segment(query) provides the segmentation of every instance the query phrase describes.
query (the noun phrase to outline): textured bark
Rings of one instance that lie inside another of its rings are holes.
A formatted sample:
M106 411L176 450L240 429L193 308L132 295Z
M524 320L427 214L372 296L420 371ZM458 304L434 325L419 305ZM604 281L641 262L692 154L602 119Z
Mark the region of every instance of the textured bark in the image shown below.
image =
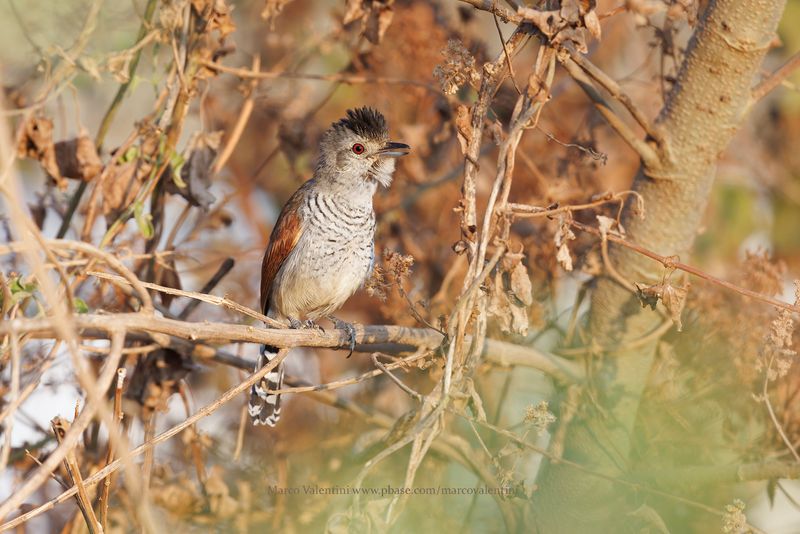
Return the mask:
M742 121L750 103L753 82L771 42L784 7L784 0L711 0L690 44L677 81L657 122L665 140L658 164L639 170L632 187L644 197L647 218L637 218L628 205L623 221L630 239L661 254L687 256L705 210L715 174L717 161ZM605 475L624 476L629 460L632 433L642 392L654 358L657 338L646 345L630 349L608 349L592 357L590 385L579 416L574 419L567 431L564 457ZM637 507L622 487L555 462L544 465L537 480L538 491L533 494L530 520L542 532L609 532L632 520L627 514ZM661 322L658 313L642 309L634 295L609 279L601 279L593 295L589 319L592 341L601 348L619 347L652 331ZM611 262L627 280L648 283L661 281L663 266L630 250L612 246Z

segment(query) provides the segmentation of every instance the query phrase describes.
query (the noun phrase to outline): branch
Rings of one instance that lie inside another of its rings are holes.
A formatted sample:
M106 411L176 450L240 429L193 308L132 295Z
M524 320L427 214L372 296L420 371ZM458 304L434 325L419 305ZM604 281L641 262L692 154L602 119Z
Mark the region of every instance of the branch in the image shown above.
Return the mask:
M198 63L212 70L234 75L246 79L275 79L280 78L314 80L350 84L386 84L409 85L423 88L439 95L439 89L428 83L420 81L401 78L381 77L369 77L346 74L319 74L292 72L268 72L231 67L207 60L199 60Z
M59 445L32 475L28 476L26 480L0 507L0 519L5 517L15 510L35 491L46 481L66 456L78 442L86 428L93 419L103 401L101 392L107 391L116 375L117 367L121 359L125 336L124 330L118 326L109 330L113 332L112 341L112 352L100 376L97 380L97 388L87 396L88 401L84 408L61 439ZM15 321L5 321L4 325ZM83 481L88 484L90 479ZM75 491L69 495L75 495Z
M136 457L151 449L156 445L169 439L194 424L201 419L213 413L225 404L245 391L271 371L288 356L288 351L281 351L271 362L239 384L230 389L217 399L204 407L180 423L156 436L151 440L137 447L122 457L112 462L83 481L87 487L95 484L122 467L124 462ZM54 499L0 526L0 531L5 531L23 523L73 496L78 492L74 486ZM0 507L0 517L4 517L19 506L29 494L18 490ZM77 424L77 420L65 437L65 441ZM50 463L55 453L46 460L45 464ZM30 486L30 478L23 487ZM40 481L35 487L40 486Z
M476 9L494 14L506 23L511 22L519 24L519 23L524 22L524 18L518 14L498 6L496 0L460 0L460 1L470 5Z
M797 52L779 68L753 88L752 93L752 102L754 103L760 100L779 85L783 83L785 79L800 67L800 52Z
M624 92L616 82L586 57L569 46L568 50L571 59L587 74L595 81L601 85L613 98L622 103L639 125L643 128L647 135L654 139L659 145L663 145L664 138L659 128L646 118L643 112L635 105L630 97Z
M170 342L169 336L191 340L195 342L203 340L210 343L248 342L266 344L281 348L306 347L337 348L343 349L349 347L349 335L346 330L286 329L264 329L249 325L222 323L190 322L158 317L152 317L138 313L123 313L119 314L77 314L73 320L75 329L85 335L97 332L110 332L122 328L132 333L138 332L145 333L162 346L168 346ZM486 340L483 351L489 360L498 365L519 365L538 369L560 381L569 382L579 380L582 375L581 367L575 362L531 348L496 340ZM355 325L357 349L366 352L378 350L388 352L420 348L434 349L441 345L444 336L434 330L396 326L371 326ZM57 337L53 319L48 317L7 320L0 325L0 335L26 333L49 338Z
M608 123L620 136L640 157L645 167L656 168L661 160L658 153L645 141L640 138L631 128L626 125L616 113L612 110L610 105L600 93L589 78L573 59L567 58L561 62L567 71L594 103L597 110L604 117Z
M676 256L663 256L637 244L612 234L607 234L607 239L624 247L635 251L662 264L666 268L675 269L683 271L703 279L711 283L748 297L794 313L800 313L800 307L778 300L768 296L717 278L697 268L676 260ZM602 237L600 230L572 220L572 226L580 230Z

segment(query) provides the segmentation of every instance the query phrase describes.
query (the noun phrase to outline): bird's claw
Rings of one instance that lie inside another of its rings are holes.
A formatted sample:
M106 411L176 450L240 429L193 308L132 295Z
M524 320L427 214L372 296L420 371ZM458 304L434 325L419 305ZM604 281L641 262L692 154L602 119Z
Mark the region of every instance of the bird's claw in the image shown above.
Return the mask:
M348 344L349 352L347 359L352 355L355 349L356 341L356 330L353 324L342 320L332 316L327 317L334 325L336 329L344 330L347 332L349 339L349 346Z
M325 331L323 327L318 324L314 321L310 319L303 321L293 318L289 318L290 327L294 329L318 329L324 333Z

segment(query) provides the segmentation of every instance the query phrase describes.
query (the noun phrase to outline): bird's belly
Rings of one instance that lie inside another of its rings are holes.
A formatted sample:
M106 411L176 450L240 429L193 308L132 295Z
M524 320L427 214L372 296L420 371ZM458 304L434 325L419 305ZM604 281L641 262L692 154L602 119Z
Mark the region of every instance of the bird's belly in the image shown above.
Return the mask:
M373 248L371 235L360 235L352 236L348 239L329 236L316 236L312 231L295 250L282 269L274 300L278 312L287 317L317 319L333 313L360 287L369 275L369 270L372 264Z

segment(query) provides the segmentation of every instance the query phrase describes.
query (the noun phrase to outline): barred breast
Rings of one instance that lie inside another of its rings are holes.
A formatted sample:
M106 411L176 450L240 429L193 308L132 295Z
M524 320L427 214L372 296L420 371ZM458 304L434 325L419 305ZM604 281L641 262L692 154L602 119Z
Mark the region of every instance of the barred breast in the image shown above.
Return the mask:
M316 319L332 314L364 283L371 273L374 257L375 215L371 204L361 205L345 198L313 192L307 196L301 209L303 218L303 233L295 249L285 263L278 275L274 304L278 312L286 317Z

